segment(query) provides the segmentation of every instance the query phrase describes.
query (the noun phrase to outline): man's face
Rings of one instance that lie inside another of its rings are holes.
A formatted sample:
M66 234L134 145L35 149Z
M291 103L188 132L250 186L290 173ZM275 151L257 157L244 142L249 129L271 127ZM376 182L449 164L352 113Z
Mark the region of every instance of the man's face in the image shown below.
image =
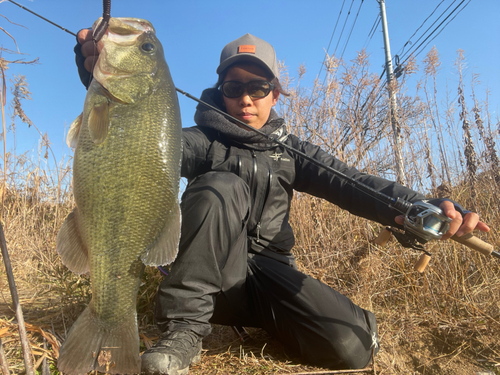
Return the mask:
M271 109L277 102L279 94L278 90L271 91L266 97L260 98L253 98L248 95L246 91L238 98L230 98L223 96L223 101L228 114L259 130L267 121L269 117ZM265 73L258 65L248 65L234 65L230 67L224 81L237 81L243 83L247 83L254 80L267 80Z

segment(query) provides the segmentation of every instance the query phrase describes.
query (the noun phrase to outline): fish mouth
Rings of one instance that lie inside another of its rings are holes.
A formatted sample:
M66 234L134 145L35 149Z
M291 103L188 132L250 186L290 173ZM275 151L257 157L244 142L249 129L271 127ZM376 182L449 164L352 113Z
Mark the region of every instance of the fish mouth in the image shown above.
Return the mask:
M106 35L112 42L121 44L124 43L128 44L130 41L134 42L137 37L145 32L149 32L156 33L152 24L146 20L135 18L110 18L109 23L104 35ZM94 31L102 21L102 17L93 23L92 30Z
M159 68L156 66L151 70L143 72L138 72L134 70L129 70L127 66L122 64L119 65L113 62L113 56L107 53L114 53L105 46L114 45L124 47L135 46L138 42L138 38L145 33L155 34L155 29L149 21L136 18L110 18L109 25L101 39L97 42L97 49L99 54L99 58L94 69L94 77L104 89L106 94L110 99L120 101L111 92L108 88L110 82L123 79L130 79L143 74L154 78ZM97 28L103 18L99 18L93 25L93 31Z
M155 34L155 29L149 21L133 18L112 18L109 20L109 24L104 34L97 44L97 49L100 54L103 49L106 41L122 46L130 46L135 44L138 37L147 32ZM95 31L102 19L101 17L94 24L92 29Z

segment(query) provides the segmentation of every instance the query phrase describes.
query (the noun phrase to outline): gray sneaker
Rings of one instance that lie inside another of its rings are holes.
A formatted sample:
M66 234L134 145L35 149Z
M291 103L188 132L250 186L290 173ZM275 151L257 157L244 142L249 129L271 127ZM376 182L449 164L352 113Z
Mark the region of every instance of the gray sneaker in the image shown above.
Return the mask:
M176 330L178 331L166 332L154 346L144 352L141 358L142 362L141 369L144 374L151 375L183 375L188 374L190 364L199 362L201 358L202 341L202 337L190 330Z

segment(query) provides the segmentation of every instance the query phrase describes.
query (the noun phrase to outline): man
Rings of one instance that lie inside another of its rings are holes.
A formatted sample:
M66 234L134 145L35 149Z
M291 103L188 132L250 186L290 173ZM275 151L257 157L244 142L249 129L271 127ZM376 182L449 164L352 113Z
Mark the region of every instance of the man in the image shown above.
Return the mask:
M178 257L158 289L155 316L162 335L159 341L142 355L142 370L148 374L187 374L190 365L200 359L202 339L211 332L211 323L260 327L279 340L289 352L314 365L332 368L362 368L370 362L372 351L377 352L379 344L375 316L328 286L298 270L291 250L294 244L293 232L288 222L293 189L323 198L355 214L386 225L401 226L403 218L394 210L358 190L341 178L228 119L212 109L199 105L194 118L197 126L183 129L182 176L189 180L182 199L182 232ZM423 199L423 195L390 181L361 173L331 156L316 146L287 133L284 122L273 109L281 93L285 94L279 82L278 66L273 46L261 39L247 34L226 45L221 53L217 86L203 91L201 99L252 127L276 138L329 166L392 197L399 197L411 202ZM450 201L436 201L452 222L444 240L454 234L461 235L476 229L489 231L473 212L461 215ZM82 82L89 84L94 49L87 29L79 33L76 53Z

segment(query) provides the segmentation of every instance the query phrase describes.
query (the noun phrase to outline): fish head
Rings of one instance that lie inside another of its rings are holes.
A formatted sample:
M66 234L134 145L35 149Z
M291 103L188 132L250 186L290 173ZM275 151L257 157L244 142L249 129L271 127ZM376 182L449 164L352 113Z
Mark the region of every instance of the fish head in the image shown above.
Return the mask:
M151 93L160 84L162 72L168 69L164 56L163 48L156 36L154 28L149 21L133 18L111 18L107 30L97 45L99 57L93 72L94 78L105 90L110 98L122 103L135 103ZM101 19L94 23L93 30L97 27Z

